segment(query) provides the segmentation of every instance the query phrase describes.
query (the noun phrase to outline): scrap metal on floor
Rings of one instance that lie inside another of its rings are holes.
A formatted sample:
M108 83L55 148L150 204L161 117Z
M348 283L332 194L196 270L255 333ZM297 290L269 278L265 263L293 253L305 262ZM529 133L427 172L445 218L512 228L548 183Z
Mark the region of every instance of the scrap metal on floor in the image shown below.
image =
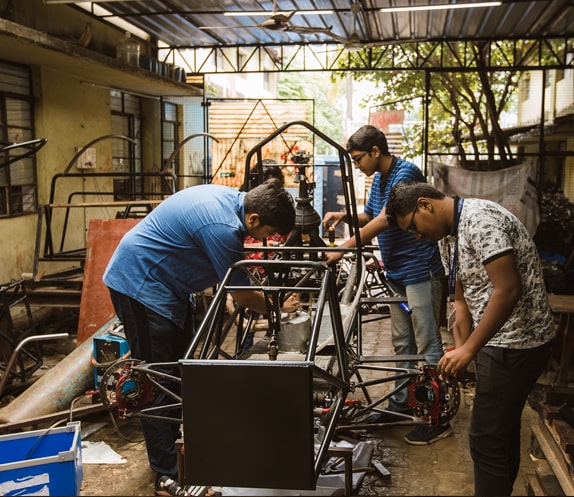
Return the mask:
M404 443L403 438L413 427L408 425L389 426L356 434L357 438L345 437L344 442L353 447L360 447L353 461L353 487L351 496L410 496L419 495L438 496L473 495L473 474L467 439L468 428L473 399L474 385L470 382L462 386L459 411L451 422L454 434L431 445L414 446ZM87 434L93 423L98 429L82 438L87 442L105 442L124 459L125 463L105 464L84 464L81 496L130 496L153 495L155 474L149 469L145 447L137 418L119 422L106 413L99 413L81 423ZM253 489L240 489L228 487L214 487L224 495L344 495L344 462L329 460L326 466L331 473L322 474L316 491L277 491L272 494L269 490ZM538 419L538 413L528 404L524 410L522 429L522 463L513 495L527 495L528 477L536 472L536 461L530 454L531 425ZM365 324L363 328L364 349L366 353L374 355L392 355L392 346L390 338L390 319L383 319ZM446 346L452 345L452 337L443 329L443 339ZM188 448L185 456L202 458L202 454L195 453L192 448ZM198 409L210 409L198 402ZM217 452L219 447L214 446L212 451Z

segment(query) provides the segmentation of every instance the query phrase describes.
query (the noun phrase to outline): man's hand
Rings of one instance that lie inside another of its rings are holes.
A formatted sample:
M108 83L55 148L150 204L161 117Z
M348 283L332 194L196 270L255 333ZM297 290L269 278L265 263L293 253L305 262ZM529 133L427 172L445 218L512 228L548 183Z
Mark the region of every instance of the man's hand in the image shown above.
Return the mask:
M445 376L453 376L455 377L465 372L468 366L473 359L473 355L467 352L464 345L447 352L445 354L440 360L437 367L437 374Z
M341 259L345 252L341 251L341 252L332 251L334 252L324 252L325 262L326 260L327 265L335 264L335 263Z
M282 312L292 313L300 309L301 306L300 301L297 295L293 294L288 298L285 301L282 307Z
M341 222L343 221L346 216L346 212L327 212L324 217L322 223L324 232L328 229L330 225L334 228Z

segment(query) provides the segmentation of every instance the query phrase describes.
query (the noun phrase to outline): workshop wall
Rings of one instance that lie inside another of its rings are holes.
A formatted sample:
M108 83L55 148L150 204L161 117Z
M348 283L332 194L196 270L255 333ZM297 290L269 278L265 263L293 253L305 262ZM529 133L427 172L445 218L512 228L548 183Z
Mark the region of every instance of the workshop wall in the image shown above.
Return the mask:
M64 74L58 73L44 67L34 69L34 86L36 99L35 114L36 136L47 138L47 145L37 153L37 183L39 204L49 203L51 179L54 175L63 173L79 147L99 136L110 134L110 103L109 90L83 85L79 80ZM8 219L0 220L2 235L0 242L0 251L2 262L0 266L0 282L6 282L21 278L23 273L31 273L36 243L37 215L29 215ZM79 210L71 213L70 226L70 243L84 244L89 217L98 217L94 211L88 218ZM111 146L109 142L103 142L96 147L98 171L111 171ZM95 185L79 177L69 189L90 191L96 188L109 191L110 186L100 183L106 179L99 179L100 184ZM54 232L59 233L62 228L63 218L63 208L54 217ZM50 271L61 270L67 263L58 263L50 267ZM67 202L66 197L53 199L57 202ZM78 172L74 164L70 172Z
M0 43L0 59L12 63L20 63L31 68L34 103L34 133L36 138L47 138L47 143L36 155L37 197L39 207L50 202L50 190L53 177L65 172L76 152L87 144L112 132L110 98L110 87L90 83L90 74L74 75L52 65L50 60L38 55L32 64L23 64ZM23 0L13 3L12 11L6 13L6 19L76 44L88 20L93 24L89 50L115 58L115 44L124 35L121 30L99 24L81 11L53 6L48 9L41 0ZM0 218L0 285L33 274L38 222L38 215L34 213L11 218ZM142 162L144 171L157 170L161 167L161 101L157 98L142 98L141 112L142 122ZM91 219L114 217L116 213L102 207L86 209L70 209L64 250L85 247L88 226ZM54 203L68 203L70 192L112 192L112 178L94 177L65 178L65 188L59 189ZM91 172L112 172L112 139L95 143L96 168ZM39 262L38 276L80 266L79 262ZM60 236L64 222L65 208L54 209L52 230L58 238L54 240L55 249L59 250ZM73 202L93 202L99 199L93 195L75 196ZM69 173L83 173L74 162L69 169ZM44 246L44 234L40 238L40 257ZM113 200L102 196L101 200Z
M23 25L62 39L66 41L88 46L93 50L115 58L117 42L124 37L124 32L119 29L114 29L109 26L98 22L81 10L71 9L66 5L45 5L43 0L19 0L13 3L13 13L12 20ZM89 29L90 33L88 38L85 37L86 23L90 24Z

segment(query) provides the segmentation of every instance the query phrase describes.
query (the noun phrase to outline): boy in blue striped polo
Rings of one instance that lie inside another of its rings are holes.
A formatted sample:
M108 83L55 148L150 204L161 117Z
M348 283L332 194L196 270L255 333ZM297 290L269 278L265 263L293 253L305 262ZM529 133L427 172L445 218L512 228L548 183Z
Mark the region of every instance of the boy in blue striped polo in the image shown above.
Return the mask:
M415 164L393 156L389 152L386 137L380 129L370 125L363 125L349 139L346 148L355 166L367 176L374 176L369 197L363 212L359 214L360 238L362 244L368 243L377 235L382 260L390 284L406 297L412 313L408 314L399 304L390 304L392 344L396 355L423 355L428 364L438 364L444 352L439 327L440 310L443 295L444 271L436 241L418 241L414 235L388 224L386 216L386 205L390 191L395 184L409 180L425 182L425 177ZM452 435L452 430L449 424L435 427L418 425L404 437L405 442L415 445L426 445ZM405 413L412 412L407 403L407 390L402 388L390 400L386 410ZM349 221L345 212L327 212L323 220L324 228ZM327 264L333 263L342 257L343 252L327 252ZM354 236L342 243L341 247L356 247L357 241ZM415 368L416 364L409 362L397 362L397 367Z

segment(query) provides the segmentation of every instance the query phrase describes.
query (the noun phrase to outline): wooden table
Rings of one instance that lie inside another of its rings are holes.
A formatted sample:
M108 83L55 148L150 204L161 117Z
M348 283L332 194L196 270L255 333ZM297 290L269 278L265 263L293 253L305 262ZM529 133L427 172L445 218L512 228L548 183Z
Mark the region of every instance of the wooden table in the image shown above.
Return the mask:
M558 330L558 337L562 336L559 366L556 383L559 386L567 386L568 382L568 376L574 345L574 320L572 317L574 313L574 295L569 295L549 294L549 299L551 308L554 313L560 314L560 320Z

